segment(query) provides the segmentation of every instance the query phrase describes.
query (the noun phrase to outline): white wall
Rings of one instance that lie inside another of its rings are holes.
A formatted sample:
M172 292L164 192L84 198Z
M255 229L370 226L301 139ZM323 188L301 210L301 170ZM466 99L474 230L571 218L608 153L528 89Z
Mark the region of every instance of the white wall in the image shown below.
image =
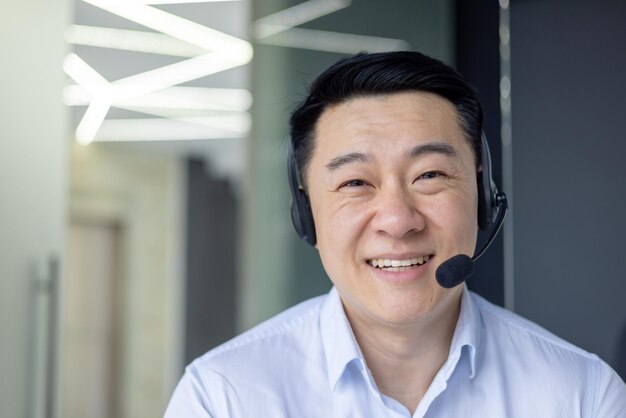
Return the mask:
M69 19L69 0L2 0L0 7L0 52L2 59L0 66L0 416L20 418L33 411L32 397L38 393L31 386L34 382L31 357L33 352L30 322L33 318L32 305L32 292L36 266L44 267L50 255L61 257L64 244L66 160L66 111L61 102L61 92L64 81L62 62L65 52L63 33Z

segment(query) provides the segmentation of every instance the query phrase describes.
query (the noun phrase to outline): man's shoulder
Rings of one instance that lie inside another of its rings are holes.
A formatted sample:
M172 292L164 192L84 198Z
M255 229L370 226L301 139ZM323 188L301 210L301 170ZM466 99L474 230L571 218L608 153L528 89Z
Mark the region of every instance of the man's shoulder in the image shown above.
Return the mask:
M286 310L202 355L187 366L185 373L178 385L169 407L167 416L196 416L200 409L203 416L254 416L260 410L266 411L268 417L282 401L278 398L279 394L290 393L307 379L319 379L324 376L323 357L320 340L319 321L320 312L327 296L321 296L303 302ZM305 376L303 370L309 370Z
M517 314L495 305L476 295L471 294L482 324L483 335L480 344L484 353L481 364L483 375L491 382L498 382L497 387L517 387L520 381L524 381L524 390L515 391L515 396L506 399L509 404L522 399L545 399L546 393L551 394L555 410L553 416L564 413L557 408L570 407L573 400L579 405L577 410L586 411L582 416L623 416L626 406L626 385L609 365L598 356L568 342L535 323ZM548 411L548 403L540 405L544 413ZM532 402L524 403L524 408L531 407Z
M495 334L501 339L514 341L518 343L525 343L542 348L552 347L553 350L570 353L572 355L591 360L599 359L596 355L588 352L558 336L532 321L523 317L516 313L492 303L477 294L471 293L472 298L480 313L486 332Z
M247 364L253 366L257 372L264 367L271 368L278 365L284 365L291 361L296 362L302 361L304 355L311 355L315 352L314 345L320 340L319 331L319 314L327 295L323 295L302 302L284 311L222 344L212 349L192 362L188 367L198 372L207 371L214 371L224 373L234 370L238 373L245 373Z
M534 322L518 314L496 305L473 293L472 298L479 312L487 342L493 348L504 351L509 357L518 355L522 359L532 359L531 367L539 368L547 366L556 373L566 370L570 372L577 369L582 376L597 372L607 366L597 355L589 352L567 341Z

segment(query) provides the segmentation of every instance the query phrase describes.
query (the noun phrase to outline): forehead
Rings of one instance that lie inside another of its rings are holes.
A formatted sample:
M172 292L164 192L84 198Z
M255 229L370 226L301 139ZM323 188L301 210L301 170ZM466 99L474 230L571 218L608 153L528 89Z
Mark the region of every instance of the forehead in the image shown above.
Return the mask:
M447 140L462 148L461 142L465 143L465 147L470 148L470 144L463 135L459 123L456 110L453 104L443 97L431 93L421 92L404 92L386 95L358 97L326 109L322 114L316 126L315 145L314 155L341 152L345 147L364 146L400 146L410 142L418 142L422 140Z

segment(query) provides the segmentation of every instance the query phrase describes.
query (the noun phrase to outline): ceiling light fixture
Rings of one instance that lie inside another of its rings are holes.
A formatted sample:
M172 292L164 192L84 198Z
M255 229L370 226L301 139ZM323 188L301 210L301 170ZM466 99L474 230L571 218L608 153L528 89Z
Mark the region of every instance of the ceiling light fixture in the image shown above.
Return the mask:
M82 0L89 4L162 33L156 37L150 36L142 40L165 41L164 36L169 36L168 42L174 39L199 48L198 55L182 61L110 82L75 54L69 54L64 61L64 70L90 97L89 105L76 130L76 140L85 145L94 139L110 108L114 104L121 106L125 102L203 77L246 64L252 59L252 46L246 41L139 2L135 0ZM98 32L99 28L86 32L96 38L101 35L121 32ZM138 37L145 35L138 31L132 31L130 43L136 42ZM75 27L70 36L79 34L85 35L85 27ZM92 39L92 43L106 43L107 41ZM120 41L119 37L108 44Z
M295 27L305 23L346 8L351 4L351 0L309 0L259 19L254 22L254 34L257 41L264 44L329 52L350 54L365 50L374 52L381 51L407 49L411 46L404 40L309 29Z
M184 109L238 111L244 111L250 109L252 102L252 95L248 90L242 89L191 87L174 86L162 90L123 100L113 100L112 107L127 106L167 109ZM91 94L80 85L69 85L63 91L63 99L65 104L69 106L87 106L91 100Z
M205 49L165 34L151 32L102 27L79 25L72 25L67 28L65 35L66 42L72 44L115 49L172 56L187 57L194 57L207 52Z

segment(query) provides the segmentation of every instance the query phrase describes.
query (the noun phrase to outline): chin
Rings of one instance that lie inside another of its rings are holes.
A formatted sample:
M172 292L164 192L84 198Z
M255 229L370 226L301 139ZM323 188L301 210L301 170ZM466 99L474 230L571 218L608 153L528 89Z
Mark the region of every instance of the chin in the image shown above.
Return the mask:
M454 301L458 299L455 296L461 293L461 287L450 289L443 289L437 285L434 289L430 289L426 291L420 291L406 292L400 295L388 295L381 297L376 307L377 315L380 319L391 324L398 324L396 325L408 324L446 312Z
M441 301L439 297L433 297L436 295L416 295L408 292L400 295L382 295L376 298L369 298L367 305L361 307L377 320L384 323L397 325L408 324L429 316L436 308Z

